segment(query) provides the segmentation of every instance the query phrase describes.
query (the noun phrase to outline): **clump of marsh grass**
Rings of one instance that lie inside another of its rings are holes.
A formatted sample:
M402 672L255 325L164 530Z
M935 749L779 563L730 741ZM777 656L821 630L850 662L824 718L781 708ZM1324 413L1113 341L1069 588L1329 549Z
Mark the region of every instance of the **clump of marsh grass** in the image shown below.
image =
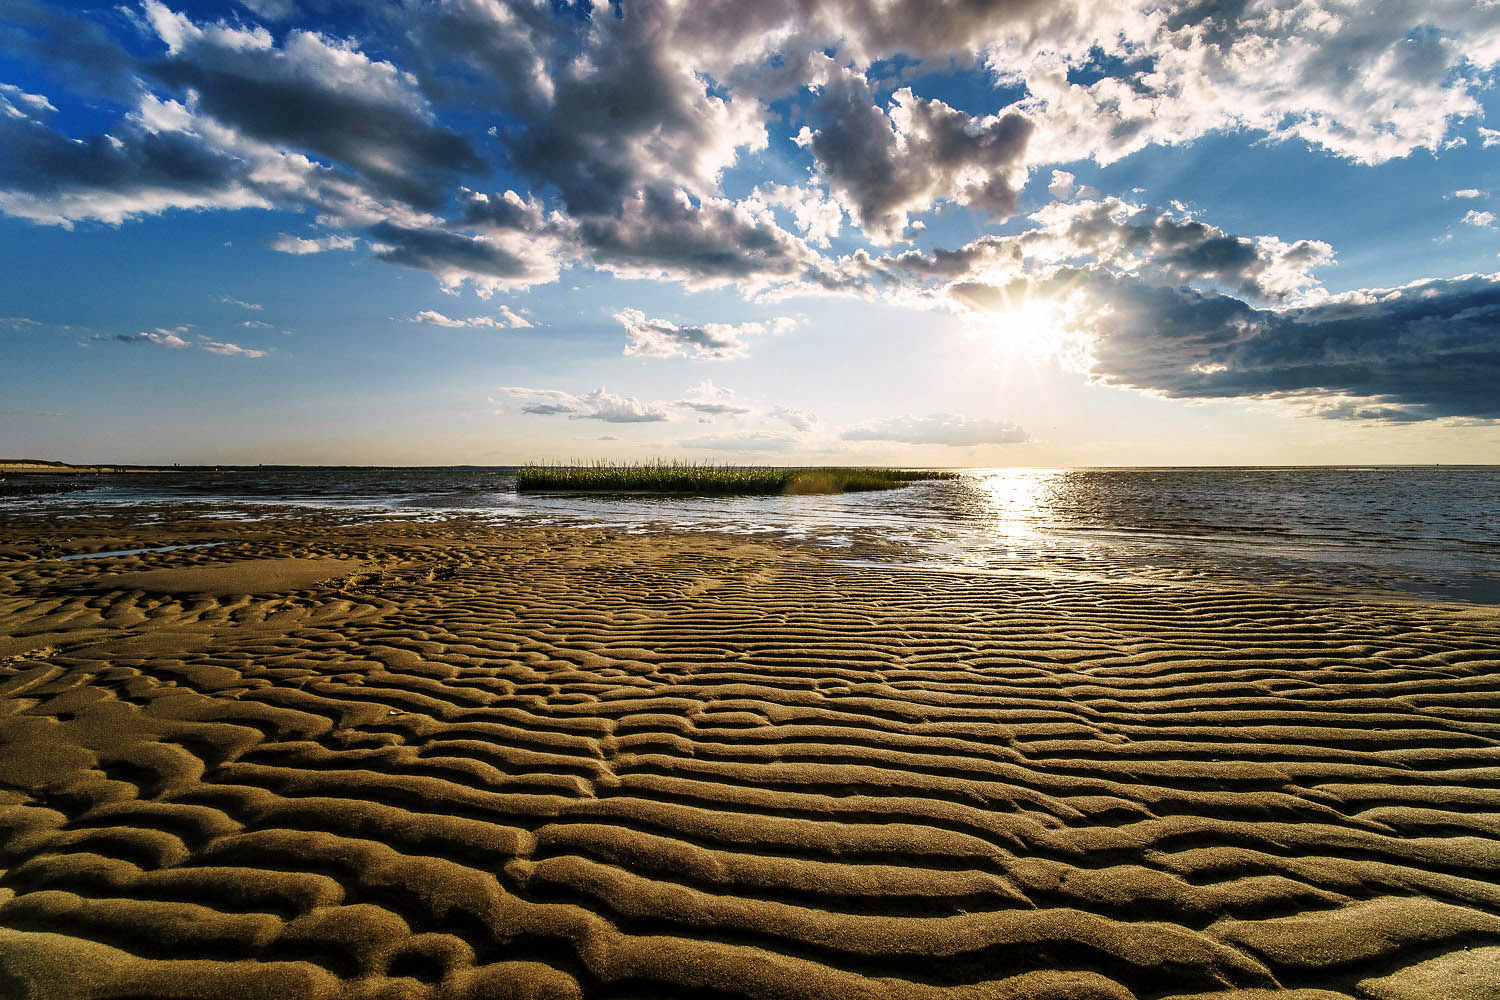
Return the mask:
M956 478L958 473L923 470L880 468L739 466L692 462L662 461L621 464L600 461L580 464L533 463L522 467L518 475L518 491L665 493L704 495L788 494L820 494L894 489L918 480Z

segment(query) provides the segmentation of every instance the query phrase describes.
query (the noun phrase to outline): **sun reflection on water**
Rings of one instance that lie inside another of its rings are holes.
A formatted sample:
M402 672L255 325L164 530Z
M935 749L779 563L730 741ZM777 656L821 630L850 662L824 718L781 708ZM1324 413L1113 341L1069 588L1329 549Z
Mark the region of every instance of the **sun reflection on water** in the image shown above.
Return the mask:
M976 476L980 502L983 506L983 515L989 520L992 533L1013 544L1022 544L1033 540L1050 517L1050 502L1058 469L997 469L982 471Z

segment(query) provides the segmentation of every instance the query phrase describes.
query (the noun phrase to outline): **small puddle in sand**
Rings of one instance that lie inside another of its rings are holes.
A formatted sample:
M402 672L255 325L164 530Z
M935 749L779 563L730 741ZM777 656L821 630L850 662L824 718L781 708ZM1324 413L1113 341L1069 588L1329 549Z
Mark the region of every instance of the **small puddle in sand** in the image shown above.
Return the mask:
M221 542L208 542L121 550L76 554L58 557L53 561L70 561L134 555L148 553L163 552L210 547L225 544Z

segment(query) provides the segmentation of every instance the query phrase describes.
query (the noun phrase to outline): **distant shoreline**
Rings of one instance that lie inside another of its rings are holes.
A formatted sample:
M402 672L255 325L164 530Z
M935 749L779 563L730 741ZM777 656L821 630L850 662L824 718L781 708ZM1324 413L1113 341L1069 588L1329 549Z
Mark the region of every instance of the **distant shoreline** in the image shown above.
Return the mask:
M90 474L121 473L151 473L173 471L166 468L158 467L123 465L73 465L42 460L24 459L22 460L0 460L0 476L7 473L22 474Z
M266 472L298 470L390 470L413 471L429 470L520 471L525 464L477 465L473 464L429 465L323 465L262 463L246 464L225 463L204 465L190 464L155 466L109 463L78 465L39 459L2 459L0 463L0 474L96 474L119 473ZM1181 465L1171 466L1111 465L1012 466L946 466L897 463L891 467L958 472L998 470L1033 469L1078 472L1218 472L1340 470L1375 469L1386 470L1475 469L1500 468L1500 463L1479 463L1379 464L1371 463L1283 465ZM823 468L818 466L793 466L777 465L776 468Z

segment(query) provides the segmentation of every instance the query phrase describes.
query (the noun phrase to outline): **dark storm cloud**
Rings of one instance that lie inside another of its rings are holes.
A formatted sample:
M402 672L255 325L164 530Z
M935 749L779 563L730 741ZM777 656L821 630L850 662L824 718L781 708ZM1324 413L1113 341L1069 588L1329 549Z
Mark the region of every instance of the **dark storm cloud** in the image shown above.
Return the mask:
M1109 197L1070 205L1054 204L1034 215L1043 226L1016 239L1027 252L1055 259L1077 258L1128 270L1144 269L1164 283L1183 284L1214 282L1249 297L1281 301L1313 283L1311 270L1332 260L1332 247L1319 241L1303 240L1289 244L1271 237L1250 238L1231 234L1214 225Z
M164 187L189 193L221 187L237 170L236 160L205 148L190 137L177 133L142 133L131 136L128 143L99 135L82 140L71 140L40 123L24 119L0 118L0 142L8 152L0 164L0 186L24 185L38 195L55 194L78 188Z
M1012 277L1026 282L1044 279L1060 268L1134 276L1150 284L1177 286L1217 285L1247 297L1281 304L1290 302L1318 285L1312 271L1333 261L1332 246L1310 239L1288 243L1271 236L1238 236L1192 218L1112 199L1071 203L1054 202L1029 216L1036 227L1014 235L981 237L953 250L911 251L877 257L860 250L839 260L839 274L853 281L863 281L898 299L955 300L966 308L981 311L1004 309L1014 296L997 287Z
M1110 311L1092 320L1094 373L1103 382L1157 391L1173 397L1354 397L1365 402L1334 402L1318 410L1324 416L1384 420L1445 418L1500 419L1500 274L1424 281L1398 289L1354 295L1345 300L1279 311L1259 310L1229 296L1180 288L1149 286L1126 279L1094 277L1089 283Z
M707 54L695 48L680 49L679 10L657 2L631 3L613 17L604 6L583 18L548 4L459 2L409 8L405 29L412 40L410 62L430 93L450 95L487 110L494 115L492 133L508 155L508 165L577 216L608 214L649 186L685 187L696 194L716 190L718 173L735 162L739 149L765 146L761 104L752 99L735 101L722 89L715 91L696 64Z
M506 284L523 284L555 276L555 271L545 256L530 252L531 248L506 246L482 237L475 237L438 228L412 228L382 221L369 229L376 256L383 260L430 272L449 285L472 278L483 288L488 280L491 288Z
M498 231L537 231L543 227L543 213L540 205L533 199L524 199L512 191L491 195L460 188L459 195L460 211L458 223L465 228Z
M847 238L878 242L908 237L924 214L949 203L972 208L996 221L1013 214L1028 169L1090 156L1104 163L1150 144L1180 144L1217 129L1257 130L1275 142L1296 136L1360 163L1440 149L1455 123L1482 111L1477 95L1500 53L1500 35L1492 12L1454 0L1415 5L1383 0L1362 18L1313 1L1279 9L1219 0L1144 9L1070 0L759 0L753 3L635 1L613 6L525 0L415 0L401 5L256 0L221 13L179 14L157 0L74 15L63 4L7 1L0 46L28 71L26 86L59 85L94 103L80 113L62 94L64 124L7 124L17 139L0 146L0 210L42 222L116 221L175 208L310 207L317 227L341 234L368 232L383 258L432 272L450 287L471 281L479 291L551 279L567 263L591 264L627 276L665 278L691 287L733 283L747 294L809 292L872 294L883 282L965 280L982 267L1018 267L1023 256L1052 265L1063 259L1039 243L992 237L948 254L822 257L814 247L841 234L843 207L857 222ZM1328 257L1327 246L1248 239L1179 217L1131 215L1134 205L1074 215L1066 242L1072 265L1136 272L1158 283L1212 283L1250 299L1294 302L1311 284L1310 269ZM922 94L923 83L886 96L868 78L922 80L921 69L987 73L995 114L977 115ZM762 169L780 195L730 197L724 173L732 168ZM97 114L103 102L128 111L106 127L111 136L74 145L71 135L106 131L93 122L69 132L73 115ZM773 207L794 208L805 240L776 223Z
M230 153L206 146L195 137L177 132L154 132L136 128L122 129L119 136L98 135L77 141L32 118L0 117L0 210L45 223L71 225L71 218L91 217L117 223L136 214L157 212L169 207L239 207L268 204L244 179L245 164Z
M263 32L217 26L205 28L148 0L147 13L170 51L143 67L151 77L178 92L191 92L196 98L196 109L251 138L276 146L304 151L355 170L380 192L421 208L434 208L446 202L457 174L483 166L466 137L438 124L414 80L391 64L368 57L353 45L304 31L291 31L279 48Z
M556 189L570 213L587 214L616 212L620 203L646 186L674 182L699 190L712 189L718 170L734 162L737 147L765 144L756 105L735 105L709 93L704 82L660 43L667 13L644 3L622 18L595 18L594 30L599 39L585 72L564 74L554 81L555 91L544 116L530 122L509 145L515 166Z
M829 81L813 109L814 126L803 131L798 141L810 147L822 176L868 234L888 240L899 238L908 226L908 213L925 211L938 201L949 200L979 209L1000 220L1014 213L1025 147L1034 126L1019 113L976 119L939 101L919 99L908 87L896 92L888 112L875 105L868 83L861 74L841 73Z
M723 199L692 200L682 192L652 187L624 204L618 213L587 216L577 220L576 239L599 265L631 276L665 276L693 284L742 283L748 290L766 282L794 280L818 261L817 253L765 216L755 216L745 206Z
M550 4L522 3L489 3L482 0L454 0L445 3L409 5L398 14L401 19L398 34L410 40L403 50L407 67L422 79L427 93L506 110L506 119L529 120L542 116L553 95L552 77L558 68L582 51L589 34L591 21L557 15Z

